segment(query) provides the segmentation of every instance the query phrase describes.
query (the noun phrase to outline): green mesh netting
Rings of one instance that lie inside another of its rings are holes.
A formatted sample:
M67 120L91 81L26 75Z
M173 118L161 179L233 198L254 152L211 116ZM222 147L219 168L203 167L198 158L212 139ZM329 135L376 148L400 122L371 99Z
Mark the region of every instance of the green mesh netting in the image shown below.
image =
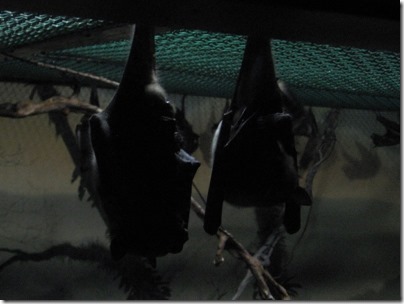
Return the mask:
M60 16L52 16L40 14L25 13L6 11L0 11L0 48L15 47L33 42L42 40L60 35L69 33L84 29L90 29L108 23L101 20L84 19Z
M400 54L389 52L377 52L360 49L322 45L304 42L293 42L273 39L272 46L277 76L288 84L295 95L306 105L389 110L397 110L400 106ZM241 64L246 37L241 36L192 30L178 30L156 35L156 54L159 77L166 90L170 93L231 98L233 94L239 68ZM0 12L1 23L0 40L0 50L5 50L70 32L102 26L105 22L96 20L7 12ZM40 61L108 78L116 81L120 81L129 47L129 41L125 40L77 48L70 48L42 54L34 54L34 59ZM73 76L9 59L0 62L0 80L15 80L27 82L37 81L56 82L69 82ZM78 78L85 85L91 84L88 80Z

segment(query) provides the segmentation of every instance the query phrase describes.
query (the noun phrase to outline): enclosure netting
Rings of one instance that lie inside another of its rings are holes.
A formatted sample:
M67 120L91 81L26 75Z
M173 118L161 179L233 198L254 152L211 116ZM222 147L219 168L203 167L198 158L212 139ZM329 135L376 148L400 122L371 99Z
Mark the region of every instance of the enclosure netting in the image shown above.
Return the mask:
M330 108L345 108L340 111L333 153L321 167L314 181L314 203L312 208L303 208L302 222L310 225L298 249L293 270L301 271L305 286L302 299L341 298L348 292L361 294L370 281L378 291L384 281L398 274L399 256L400 165L400 144L375 148L371 134L386 135L386 129L377 119L377 113L394 122L400 121L400 53L395 53L281 40L272 40L272 47L277 76L286 83L304 105L311 106L320 131L324 130ZM96 238L105 239L105 228L89 202L78 201L79 178L74 181L75 166L64 138L72 134L84 115L72 112L59 119L66 128L61 130L48 114L19 119L0 118L0 173L1 190L0 235L2 246L36 252L66 241L77 244ZM130 46L129 37L76 48L66 43L62 48L44 52L38 46L42 42L74 35L80 32L122 26L108 21L5 11L0 11L0 104L24 102L31 98L34 103L42 101L37 94L32 94L36 83L55 84L54 88L63 96L71 96L73 89L67 85L78 81L82 86L77 98L87 103L90 99L92 85L96 84L101 108L105 108L114 95L114 89L102 83L21 61L7 56L20 49L31 49L24 58L120 81ZM210 180L211 145L214 128L221 119L227 99L232 97L246 42L246 36L192 30L173 30L156 34L156 53L158 74L171 102L179 108L185 94L185 115L199 138L199 148L194 155L202 163L194 182L206 197ZM237 280L245 275L245 266L210 272L206 266L211 260L217 243L209 244L199 219L191 216L190 230L193 234L180 259L165 265L159 261L159 269L166 272L174 291L173 300L212 300L211 295L221 292L220 299L230 299ZM91 295L91 300L120 300L103 282L99 283L100 273L92 273L89 280L75 264L67 264L54 273L55 264L42 264L29 273L29 263L22 263L9 272L2 272L0 285L5 299L22 299L48 299L45 291L57 292L58 299L79 299L76 294L88 290L85 280L99 284L99 293ZM224 215L225 227L247 246L255 233L255 225L244 208ZM299 158L304 151L308 139L301 136L295 141ZM197 278L196 284L184 285L189 278ZM315 281L314 293L304 294ZM1 258L4 262L11 254L4 252ZM232 265L230 257L222 267Z
M400 106L400 53L395 53L315 44L306 42L295 42L280 40L271 40L276 69L277 77L287 83L292 91L303 104L314 106L384 110L398 110ZM244 36L208 32L197 30L173 30L156 35L156 54L159 77L165 89L170 93L184 94L198 96L231 98L233 93L244 50L246 40ZM108 21L5 11L0 11L0 51L5 55L20 47L24 47L54 37L114 25ZM119 82L130 47L129 37L123 40L75 48L71 48L67 45L62 49L46 52L37 52L30 55L30 59L100 76ZM74 79L85 86L95 82L80 77L41 67L4 56L0 63L0 81L68 83Z

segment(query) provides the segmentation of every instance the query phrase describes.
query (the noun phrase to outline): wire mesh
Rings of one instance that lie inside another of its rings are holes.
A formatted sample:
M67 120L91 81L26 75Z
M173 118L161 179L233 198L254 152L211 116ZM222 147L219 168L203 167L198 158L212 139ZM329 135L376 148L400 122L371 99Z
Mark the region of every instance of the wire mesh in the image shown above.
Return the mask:
M107 23L101 20L86 19L75 17L53 16L48 15L19 12L5 11L0 11L0 48L16 47L30 43L35 41L39 41L63 34L74 32L78 30L89 29L97 27Z
M272 40L272 46L277 76L288 84L294 94L306 105L357 108L389 110L397 110L400 106L400 53L381 52L359 49L280 40ZM176 30L156 35L156 55L159 77L167 92L200 96L232 98L246 40L245 36L232 35L195 30ZM84 19L10 12L0 12L2 23L0 35L0 49L13 48L59 35L101 26L107 23L101 20ZM51 52L34 54L36 60L119 81L121 77L130 45L129 36L126 40L75 48L67 48ZM73 76L33 66L13 60L3 60L0 64L0 80L15 80L25 82L35 81L61 83L70 82ZM84 85L92 83L85 79L75 76Z

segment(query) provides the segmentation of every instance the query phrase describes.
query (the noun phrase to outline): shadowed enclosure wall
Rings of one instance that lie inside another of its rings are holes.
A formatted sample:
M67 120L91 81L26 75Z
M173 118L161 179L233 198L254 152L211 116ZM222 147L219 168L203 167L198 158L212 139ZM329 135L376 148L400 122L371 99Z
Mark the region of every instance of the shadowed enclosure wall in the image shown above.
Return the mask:
M331 156L320 168L314 180L314 202L307 231L294 252L289 271L302 286L299 290L298 300L383 300L400 298L400 145L374 148L370 137L372 133L384 134L385 129L376 119L375 111L341 109L336 131L337 141ZM20 119L0 118L0 198L0 247L12 248L35 252L63 242L69 242L76 245L98 240L106 245L105 226L95 208L90 207L92 202L80 201L78 197L78 181L71 182L74 165L60 136L56 135L55 128L47 114ZM119 288L118 280L93 264L62 259L54 259L44 262L16 263L0 272L0 298L7 300L61 299L70 300L122 300L126 298L125 291ZM159 272L169 283L172 300L230 300L246 272L244 264L225 253L225 264L215 268L212 263L216 247L216 238L203 233L202 222L191 212L190 223L190 239L180 254L160 258L157 263ZM194 180L201 192L206 197L210 174L208 163L213 124L219 121L226 101L222 99L187 96L185 105L186 117L200 137L200 148L193 154L202 164ZM254 245L257 230L253 209L239 209L225 204L222 224L247 247ZM1 83L0 88L0 103L27 100L33 87L21 84ZM114 90L98 90L103 108L113 95ZM328 108L314 107L313 111L319 125L323 120ZM67 118L73 132L82 115L70 113ZM398 112L379 112L385 117L396 122L400 121ZM91 90L83 87L78 98L88 102ZM307 139L296 138L298 153L302 152ZM288 250L292 250L298 236L287 237ZM69 87L56 87L65 97L73 93ZM171 102L180 107L181 95L170 95ZM246 290L241 299L252 300L252 290ZM0 252L0 263L10 257L9 253ZM308 215L309 209L304 208L303 222Z

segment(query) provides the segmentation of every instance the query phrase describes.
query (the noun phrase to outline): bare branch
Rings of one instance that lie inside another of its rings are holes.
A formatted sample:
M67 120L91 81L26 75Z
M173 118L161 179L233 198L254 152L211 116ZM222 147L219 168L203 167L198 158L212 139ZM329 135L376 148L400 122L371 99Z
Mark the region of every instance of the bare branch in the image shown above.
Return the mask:
M63 73L75 76L83 77L84 78L89 79L102 83L109 85L115 88L119 87L119 82L114 81L107 78L94 75L95 74L86 73L78 71L68 68L58 66L30 59L18 57L14 55L12 55L8 53L2 52L1 54L4 56L12 58L19 61L50 69L59 71Z
M53 111L68 111L92 114L101 112L102 109L87 103L85 103L74 97L67 98L60 96L54 96L42 102L25 101L17 103L0 103L0 116L12 118L23 118L29 116L41 114L46 113Z
M219 265L224 262L224 258L222 254L229 237L228 235L220 231L218 231L218 235L219 241L217 248L216 255L215 254L214 264L218 266Z
M246 263L254 277L256 278L258 287L262 298L265 299L271 299L272 297L271 290L276 295L277 299L287 300L291 299L285 288L278 284L268 271L264 269L262 263L255 257L250 254L241 243L234 238L231 233L220 226L217 234L219 241L220 239L215 261L217 261L219 251L220 255L220 248L224 248L223 240L226 240L227 250L232 250L236 251L242 260ZM195 199L191 197L191 207L198 216L199 218L203 219L205 215L205 211Z

